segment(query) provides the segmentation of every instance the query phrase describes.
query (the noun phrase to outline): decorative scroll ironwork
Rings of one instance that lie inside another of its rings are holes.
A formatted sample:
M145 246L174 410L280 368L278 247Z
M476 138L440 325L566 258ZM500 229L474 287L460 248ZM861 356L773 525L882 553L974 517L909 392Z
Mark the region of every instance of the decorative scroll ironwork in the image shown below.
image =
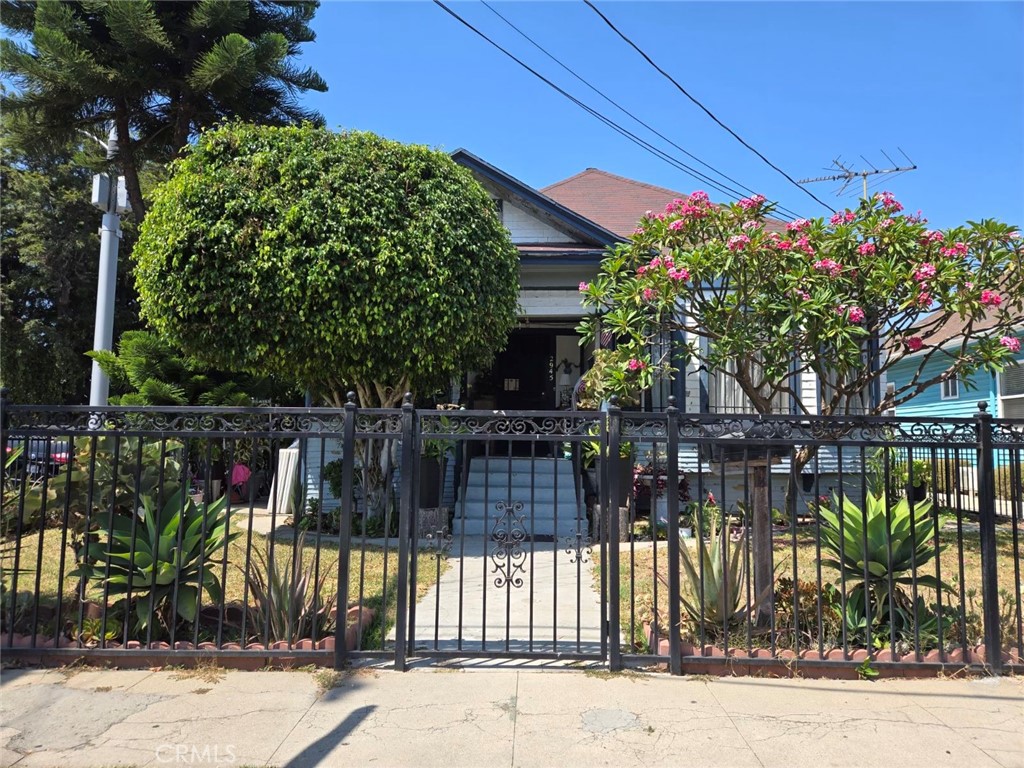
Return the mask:
M592 412L568 415L549 415L541 413L534 415L506 415L502 413L484 413L461 411L420 413L420 433L427 437L448 436L472 436L491 435L506 437L538 435L550 437L554 439L593 438L593 432L600 427L605 414Z
M772 444L773 448L783 450L810 442L823 443L845 442L879 444L888 443L905 443L947 445L951 444L964 445L976 443L976 424L970 419L905 420L888 417L826 416L738 415L721 416L708 415L687 415L680 418L678 433L681 440L740 440L756 445Z
M429 532L426 537L430 543L429 548L433 550L434 557L438 560L448 559L453 540L453 536L448 530L448 526L444 526L436 531Z
M1006 446L1024 448L1024 421L1019 420L997 419L992 421L993 429L993 444L1002 447Z
M562 542L565 547L565 552L570 555L570 563L573 564L589 562L588 556L592 554L592 548L593 542L591 537L578 530L575 534L563 538Z
M402 431L402 422L401 411L378 411L371 412L361 411L356 414L356 431L358 436L369 434L401 435Z
M12 432L67 434L98 431L131 434L162 433L217 433L224 437L318 432L329 435L342 433L346 416L344 411L325 409L236 409L226 408L130 406L122 407L82 407L8 406L9 428Z
M499 500L495 505L495 510L499 515L491 531L491 537L495 544L489 555L493 564L492 572L497 574L493 584L499 588L509 585L518 588L522 586L527 554L522 545L527 536L522 513L524 506L520 501L507 503Z

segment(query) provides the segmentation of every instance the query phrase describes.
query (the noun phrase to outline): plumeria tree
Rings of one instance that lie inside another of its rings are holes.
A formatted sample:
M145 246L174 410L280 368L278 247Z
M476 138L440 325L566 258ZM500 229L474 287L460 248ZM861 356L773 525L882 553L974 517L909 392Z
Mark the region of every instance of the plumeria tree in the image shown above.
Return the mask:
M583 323L584 334L593 340L599 327L617 335L620 365L604 374L609 390L647 388L658 378L678 375L671 360L693 361L734 379L755 413L770 413L781 396L803 413L836 414L854 412L881 413L912 398L924 389L949 378L968 379L979 370L997 370L1021 345L1013 330L1024 313L1024 247L1018 230L990 219L945 231L931 230L920 214L904 216L902 205L886 191L852 209L821 219L780 222L771 219L772 208L759 194L730 205L713 205L702 191L670 203L664 212L645 214L630 241L609 254L596 281L580 286L584 302L593 312ZM887 371L910 355L916 355L915 375L884 398L865 397ZM794 382L810 374L818 381L817 397L808 403ZM954 319L964 327L953 347L941 332ZM945 363L936 374L925 375L926 366L936 357ZM682 331L684 340L673 347L663 341Z
M580 285L584 304L593 310L580 329L590 341L606 330L618 337L616 364L602 367L602 390L613 393L648 388L659 378L679 375L676 365L694 364L733 379L755 413L789 412L792 406L804 414L880 413L953 376L966 381L979 370L998 370L1021 345L1013 330L1024 313L1024 249L1017 229L989 219L944 231L929 229L922 215L904 215L902 205L887 191L827 219L800 219L787 223L771 219L773 207L759 194L730 205L714 205L704 192L671 202L663 212L647 212L629 241L607 256L594 283ZM772 579L766 467L756 467L754 475L754 515L755 585L759 590ZM882 397L878 386L887 371L913 354L915 374ZM818 382L816 396L809 403L797 382L810 375ZM793 456L794 477L812 457L814 448L803 448ZM954 320L963 328L952 344L943 331Z

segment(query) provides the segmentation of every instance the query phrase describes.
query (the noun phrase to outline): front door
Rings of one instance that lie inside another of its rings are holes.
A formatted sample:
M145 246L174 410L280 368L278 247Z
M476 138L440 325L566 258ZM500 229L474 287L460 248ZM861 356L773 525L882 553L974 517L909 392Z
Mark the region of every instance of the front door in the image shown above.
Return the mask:
M498 355L494 369L496 373L496 408L503 410L551 410L555 408L554 391L555 363L555 335L549 331L515 330L510 336L507 347Z

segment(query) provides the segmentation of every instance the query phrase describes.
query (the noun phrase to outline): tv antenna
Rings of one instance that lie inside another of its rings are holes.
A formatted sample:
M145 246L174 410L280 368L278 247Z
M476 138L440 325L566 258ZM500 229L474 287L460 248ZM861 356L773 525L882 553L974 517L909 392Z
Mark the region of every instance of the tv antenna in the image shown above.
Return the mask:
M847 163L843 162L841 157L836 157L830 167L824 170L834 170L838 172L830 175L799 180L798 184L804 184L828 181L842 181L843 185L834 193L838 196L845 194L852 181L858 177L862 179L862 193L865 200L868 195L868 176L887 174L899 174L915 170L917 166L901 148L897 148L909 164L905 166L899 166L884 150L880 150L892 167L884 168L878 168L862 155L860 157L871 169L856 170Z

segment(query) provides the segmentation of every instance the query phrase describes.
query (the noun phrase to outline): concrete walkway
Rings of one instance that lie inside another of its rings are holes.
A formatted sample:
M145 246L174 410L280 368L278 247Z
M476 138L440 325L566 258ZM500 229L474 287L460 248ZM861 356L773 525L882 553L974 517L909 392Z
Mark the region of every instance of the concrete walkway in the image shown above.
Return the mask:
M467 536L463 542L457 537L452 541L446 571L416 604L416 650L444 650L552 653L601 653L601 619L600 596L593 575L592 554L584 549L579 553L566 542L522 542L519 550L504 548L496 541ZM388 640L395 640L393 628Z
M872 682L808 680L672 678L664 674L607 675L578 669L542 671L429 668L404 673L364 668L336 677L333 672L109 671L4 671L0 676L0 764L22 768L132 765L311 766L633 766L637 765L802 767L892 765L902 768L1018 768L1024 765L1024 682L1013 679L884 681Z

